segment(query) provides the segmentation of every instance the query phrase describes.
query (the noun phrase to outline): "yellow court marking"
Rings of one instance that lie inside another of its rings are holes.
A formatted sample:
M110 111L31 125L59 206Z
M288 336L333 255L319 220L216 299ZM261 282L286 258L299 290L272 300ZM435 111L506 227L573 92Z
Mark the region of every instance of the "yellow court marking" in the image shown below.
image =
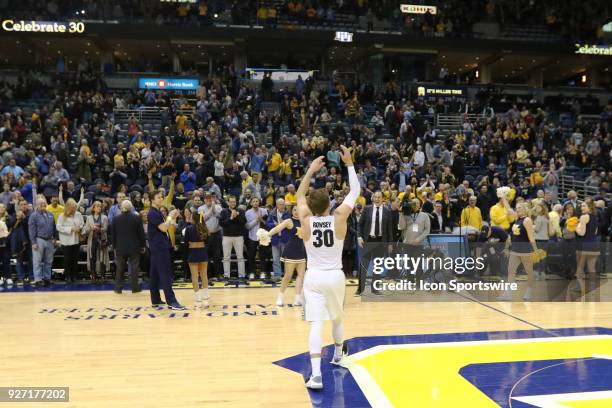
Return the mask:
M612 336L607 335L477 341L376 346L348 357L345 365L350 371L371 405L375 407L433 407L462 406L474 408L487 407L497 407L498 405L459 374L461 368L471 364L560 359L589 358L595 353L605 353L612 349Z

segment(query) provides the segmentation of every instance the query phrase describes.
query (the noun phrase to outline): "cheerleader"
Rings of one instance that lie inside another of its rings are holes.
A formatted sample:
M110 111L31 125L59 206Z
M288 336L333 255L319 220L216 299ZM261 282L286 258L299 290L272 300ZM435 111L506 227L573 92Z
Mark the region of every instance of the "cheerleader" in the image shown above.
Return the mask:
M183 232L187 246L187 260L191 274L192 283L195 296L195 301L199 304L204 301L204 306L208 306L209 297L208 290L208 280L207 276L208 264L208 255L206 245L209 234L205 223L201 215L193 209L190 221ZM200 291L198 278L202 279L202 288Z
M587 273L589 280L594 280L596 276L596 264L600 253L597 230L598 230L598 222L595 213L595 208L594 201L588 197L581 205L581 215L576 229L577 241L577 261L576 276L578 284L580 284L580 290L583 297L586 295L586 289L582 282L586 283ZM585 275L585 265L588 268Z
M268 232L269 236L273 236L286 229L289 234L289 238L286 244L281 257L281 262L284 262L284 268L285 272L281 282L280 290L276 302L277 306L284 306L284 293L293 275L294 271L297 271L297 277L295 287L295 294L294 305L302 305L302 290L304 275L306 267L306 254L303 240L300 235L300 223L297 212L297 206L293 206L291 210L292 216L279 224Z
M535 239L533 222L528 215L527 205L523 202L517 204L516 209L517 219L511 227L511 243L508 262L508 282L511 283L515 282L516 273L520 264L522 264L528 277L528 287L523 297L523 300L531 300L532 290L534 283L534 273L533 268L534 262L533 257L537 249ZM505 301L512 300L512 292L508 289L497 299Z

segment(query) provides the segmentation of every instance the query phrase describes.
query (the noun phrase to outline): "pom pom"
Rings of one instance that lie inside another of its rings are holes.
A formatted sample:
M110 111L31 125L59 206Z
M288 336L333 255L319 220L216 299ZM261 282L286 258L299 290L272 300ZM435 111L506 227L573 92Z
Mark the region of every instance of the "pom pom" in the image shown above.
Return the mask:
M259 241L260 245L267 246L271 243L271 238L268 231L264 229L260 228L256 233L258 241Z
M545 250L541 249L537 249L536 251L532 253L531 258L534 263L537 263L546 258L547 254Z
M500 198L507 198L510 191L510 188L506 186L502 187L497 188L496 193L497 191L497 197Z
M579 221L577 217L571 217L567 220L566 225L567 229L571 232L575 232Z

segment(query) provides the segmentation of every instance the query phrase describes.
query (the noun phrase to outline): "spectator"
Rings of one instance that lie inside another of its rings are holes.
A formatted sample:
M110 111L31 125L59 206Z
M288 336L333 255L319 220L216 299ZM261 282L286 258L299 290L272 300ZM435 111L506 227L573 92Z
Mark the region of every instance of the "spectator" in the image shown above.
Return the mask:
M383 204L383 197L381 191L376 191L372 196L372 205L365 208L363 215L360 220L358 242L360 247L364 249L365 243L393 243L393 230L391 212ZM374 244L368 247L369 251L364 251L364 261L365 265L369 265L370 261L373 257L380 256L383 246ZM363 272L359 274L359 285L356 294L362 294L366 283L366 277ZM373 294L378 293L374 287L374 282L381 278L373 276L371 289Z
M497 226L505 230L505 231L509 231L510 227L510 223L514 221L515 217L515 213L510 205L507 197L507 193L498 191L499 200L496 204L492 206L490 210L490 214L491 226Z
M217 200L221 200L223 197L221 192L221 188L217 184L216 185L213 177L207 177L206 180L206 184L203 188L204 191L213 195Z
M283 267L281 263L281 258L288 238L286 234L282 234L284 230L277 234L271 236L271 243L273 263L273 276L276 281L283 276ZM282 198L277 199L275 208L267 214L266 229L271 230L289 217L285 207L285 200Z
M13 283L11 276L10 260L11 256L11 247L9 239L9 230L12 226L9 219L5 205L0 203L0 260L2 263L2 272L0 275L0 286L4 285L11 286Z
M69 199L66 203L64 210L59 216L56 224L60 243L64 257L64 274L66 282L70 284L74 283L78 276L78 258L80 250L80 236L84 223L82 215L77 210L77 204L73 199Z
M265 267L265 260L263 256L263 250L260 249L259 243L257 237L257 230L265 227L265 219L268 214L267 210L264 208L260 208L260 200L254 196L250 201L251 208L245 213L246 221L246 227L248 231L247 252L248 250L248 261L249 279L251 280L255 279L256 269L255 261L256 259L258 250L260 250L259 256L260 266L260 279L263 280L266 278Z
M204 204L198 208L198 213L201 214L208 230L207 249L209 261L208 271L209 275L223 280L222 273L222 233L220 225L220 220L222 209L218 198L214 196L211 192L207 191L204 195Z
M223 238L222 242L223 252L223 260L224 276L225 280L229 280L230 276L230 260L232 249L235 251L238 265L238 276L241 281L245 281L245 261L243 253L244 247L244 237L246 233L246 218L243 210L237 208L237 201L235 196L229 196L227 200L228 208L222 210L220 220L220 224L223 229Z
M478 233L481 231L483 224L482 214L480 208L476 206L477 202L477 196L471 196L468 201L468 206L463 209L461 213L460 224L461 227L467 227L473 229L471 233Z
M186 192L190 192L196 189L196 177L195 173L190 170L190 165L186 163L184 166L184 169L180 176L180 180L184 187Z
M32 260L35 286L49 286L51 283L51 269L53 260L54 248L53 239L55 235L55 223L52 214L46 210L47 206L47 201L43 196L38 196L36 203L36 209L29 218L28 223L28 227L29 237L32 244Z
M413 247L420 249L422 246L425 239L431 230L431 225L430 216L421 210L420 205L420 201L417 199L412 199L412 214L408 215L402 214L399 219L399 224L398 228L403 231L403 242Z
M102 213L102 203L94 200L90 213L86 218L82 233L87 238L87 269L93 282L96 283L103 279L107 271L110 271L109 246L108 238L109 226L108 217Z
M125 263L128 262L131 266L131 287L132 293L137 293L141 291L138 281L140 274L139 268L140 262L140 257L145 251L145 236L142 222L139 216L135 214L132 203L128 200L124 200L120 206L121 213L114 218L111 227L111 240L112 244L115 249L115 257L116 271L114 292L118 294L122 293Z
M28 222L30 214L28 204L25 200L21 200L9 222L12 227L9 237L11 252L16 258L17 285L29 285L33 279L32 262L32 253L29 248Z

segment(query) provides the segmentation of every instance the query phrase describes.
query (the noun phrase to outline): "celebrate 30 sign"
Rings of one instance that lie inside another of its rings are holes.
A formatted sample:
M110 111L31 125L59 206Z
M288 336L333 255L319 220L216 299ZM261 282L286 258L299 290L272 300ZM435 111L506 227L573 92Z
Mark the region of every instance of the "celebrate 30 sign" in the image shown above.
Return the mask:
M39 21L26 21L22 20L16 21L9 19L2 21L1 26L4 31L13 32L29 32L52 33L59 33L80 34L85 32L85 24L82 22L61 22Z

